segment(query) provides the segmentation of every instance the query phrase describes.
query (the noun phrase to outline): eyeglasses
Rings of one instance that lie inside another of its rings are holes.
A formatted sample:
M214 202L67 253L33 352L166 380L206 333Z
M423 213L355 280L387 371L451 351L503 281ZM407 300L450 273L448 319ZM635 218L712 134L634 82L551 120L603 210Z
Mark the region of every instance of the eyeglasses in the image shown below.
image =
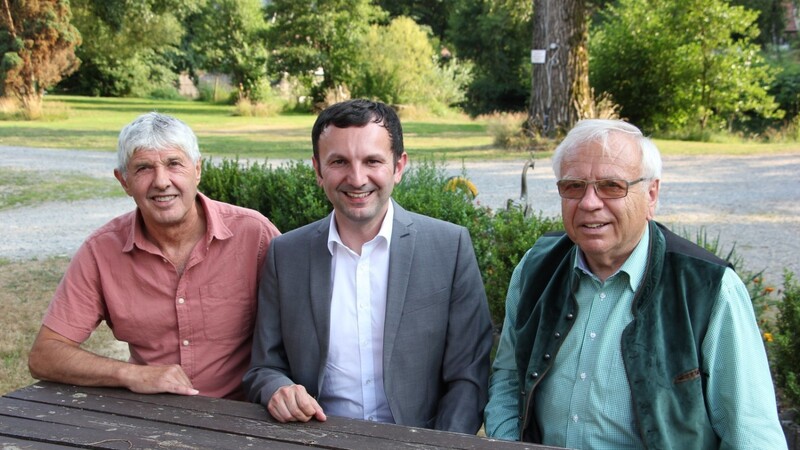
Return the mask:
M558 192L561 197L567 199L582 199L588 186L593 184L595 192L599 198L606 199L616 199L626 197L630 186L648 179L644 177L633 181L629 181L621 179L606 179L591 181L576 179L564 179L557 181Z

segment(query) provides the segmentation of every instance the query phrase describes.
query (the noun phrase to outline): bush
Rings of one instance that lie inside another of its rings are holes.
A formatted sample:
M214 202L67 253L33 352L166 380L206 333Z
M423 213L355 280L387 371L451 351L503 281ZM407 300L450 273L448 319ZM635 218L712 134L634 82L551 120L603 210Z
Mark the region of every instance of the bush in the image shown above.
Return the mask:
M775 375L776 386L782 400L782 409L797 411L800 406L800 335L798 331L800 327L800 285L791 272L785 271L784 276L784 282L783 301L778 303L778 314L776 322L776 332L770 336L765 336L770 353L772 368Z
M505 312L505 297L511 274L523 255L542 234L562 227L561 220L527 216L519 207L494 212L488 208L475 205L470 195L462 190L447 189L448 177L433 161L423 161L407 168L401 184L396 187L393 197L406 209L464 226L469 230L486 290L493 322L498 329L502 324ZM257 210L269 218L283 233L324 217L332 210L322 190L318 187L313 167L299 161L275 168L266 163L243 165L237 160L224 160L218 165L209 160L203 162L203 175L199 190L212 198Z

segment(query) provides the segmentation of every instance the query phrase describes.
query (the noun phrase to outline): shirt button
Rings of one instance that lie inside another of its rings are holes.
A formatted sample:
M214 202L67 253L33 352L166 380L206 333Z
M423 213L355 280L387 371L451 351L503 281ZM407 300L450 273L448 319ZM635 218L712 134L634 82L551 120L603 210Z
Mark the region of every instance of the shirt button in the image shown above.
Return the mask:
M581 373L580 376L581 379L584 380L585 380L587 376L586 373Z
M183 304L185 303L185 299L183 298L179 298L178 301L179 304Z
M596 333L595 332L591 332L590 334L590 338L593 339L597 338L596 337Z
M606 294L604 293L600 293L599 296L600 299L604 299L606 298Z
M185 346L188 346L189 344L189 340L185 340L181 343Z
M573 422L576 422L577 423L579 419L578 416L579 415L573 415L572 418Z

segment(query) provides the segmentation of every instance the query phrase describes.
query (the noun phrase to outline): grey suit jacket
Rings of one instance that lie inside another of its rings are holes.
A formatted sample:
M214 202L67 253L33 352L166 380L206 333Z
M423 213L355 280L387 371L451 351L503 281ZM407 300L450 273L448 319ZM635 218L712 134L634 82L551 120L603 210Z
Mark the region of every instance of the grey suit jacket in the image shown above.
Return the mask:
M475 434L481 426L483 410L487 401L492 328L483 284L468 231L463 227L406 211L396 204L391 242L383 355L385 392L395 422L402 425L439 429ZM274 238L262 271L251 365L244 378L244 389L249 400L266 405L276 390L284 385L301 384L316 398L322 385L329 344L331 297L331 255L326 247L331 216Z

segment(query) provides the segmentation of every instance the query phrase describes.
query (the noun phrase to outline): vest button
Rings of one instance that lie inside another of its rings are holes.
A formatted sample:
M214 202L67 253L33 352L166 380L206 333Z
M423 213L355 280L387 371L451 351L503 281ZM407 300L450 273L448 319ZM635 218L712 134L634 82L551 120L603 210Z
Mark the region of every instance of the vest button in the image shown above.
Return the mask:
M572 320L574 317L575 316L571 313L568 313L566 317L568 320Z
M546 360L549 360L551 357L549 353L547 354L546 354L542 357Z
M534 372L530 374L531 378L538 378L539 375L538 372Z
M562 336L561 335L559 332L555 332L554 335L555 338L558 339Z

